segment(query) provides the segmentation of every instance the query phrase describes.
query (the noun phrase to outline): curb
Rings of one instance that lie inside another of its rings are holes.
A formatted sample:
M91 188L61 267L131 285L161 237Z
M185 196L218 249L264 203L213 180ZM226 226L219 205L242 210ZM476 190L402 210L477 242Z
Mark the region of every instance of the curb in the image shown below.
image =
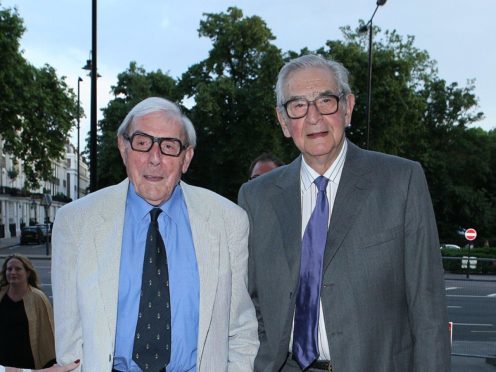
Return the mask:
M22 254L27 257L31 260L51 260L51 255L36 255ZM0 254L0 259L4 259L10 256L10 254Z

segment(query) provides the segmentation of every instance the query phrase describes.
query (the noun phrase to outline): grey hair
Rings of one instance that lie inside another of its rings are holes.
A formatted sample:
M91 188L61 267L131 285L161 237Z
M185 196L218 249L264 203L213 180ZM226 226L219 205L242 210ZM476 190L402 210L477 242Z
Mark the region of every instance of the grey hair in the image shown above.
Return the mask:
M291 74L296 71L309 68L322 68L328 70L334 78L337 85L338 90L344 94L345 100L347 95L351 93L351 91L348 80L349 72L342 64L336 61L326 59L320 55L312 54L304 55L287 62L282 68L279 73L275 89L277 104L278 107L283 107L286 100L284 93L284 89L287 84Z
M169 116L178 120L181 124L185 132L187 139L187 144L194 148L196 145L196 133L192 123L182 112L176 104L166 99L158 97L149 97L136 104L126 116L120 125L117 131L117 136L121 136L125 134L135 119L151 113L160 112L164 112Z

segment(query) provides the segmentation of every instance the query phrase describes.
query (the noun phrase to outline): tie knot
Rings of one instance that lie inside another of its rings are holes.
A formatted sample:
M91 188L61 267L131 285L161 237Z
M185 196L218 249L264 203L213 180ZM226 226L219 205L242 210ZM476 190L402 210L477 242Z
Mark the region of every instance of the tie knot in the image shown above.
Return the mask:
M325 191L323 192L325 192L329 179L323 176L318 176L314 181L317 187L319 192Z
M150 211L151 221L151 222L156 223L157 223L157 221L158 217L162 211L160 208L154 208Z

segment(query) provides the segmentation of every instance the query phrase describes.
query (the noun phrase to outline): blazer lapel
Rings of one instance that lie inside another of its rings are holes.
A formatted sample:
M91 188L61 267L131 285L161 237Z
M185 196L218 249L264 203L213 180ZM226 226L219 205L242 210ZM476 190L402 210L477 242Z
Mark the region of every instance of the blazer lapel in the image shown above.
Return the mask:
M279 226L281 227L284 251L292 278L292 283L297 283L300 263L301 241L301 202L300 179L301 157L299 155L281 174L274 184L278 189L274 194L272 198L272 204L277 216Z
M101 292L101 297L103 301L108 322L110 334L115 334L117 310L119 278L120 259L126 200L129 181L126 179L111 190L101 202L99 220L94 221L94 236L93 243L96 251L98 270L99 274L98 279Z
M217 290L219 270L219 244L220 237L215 227L209 225L209 209L205 205L205 201L202 201L200 196L196 193L194 188L182 181L181 186L187 207L196 256L199 275L200 293L199 318L198 341L198 360L202 360L204 347L211 319Z
M370 189L370 180L367 174L370 170L366 168L366 165L363 156L364 151L348 141L348 149L337 194L335 199L328 232L326 249L324 255L323 267L325 271L334 256L341 246L345 237L368 196Z

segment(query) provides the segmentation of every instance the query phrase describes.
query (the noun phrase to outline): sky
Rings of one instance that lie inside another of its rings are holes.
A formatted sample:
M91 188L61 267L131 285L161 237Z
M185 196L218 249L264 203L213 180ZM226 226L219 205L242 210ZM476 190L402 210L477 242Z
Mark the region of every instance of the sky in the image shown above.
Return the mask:
M377 6L375 0L318 0L305 2L292 0L185 0L172 2L168 0L99 0L97 7L97 59L98 67L97 100L99 109L106 106L113 97L110 93L111 86L116 84L118 74L126 70L132 60L149 72L160 69L176 79L192 65L206 58L211 47L210 39L198 37L198 28L204 13L226 12L231 5L242 9L245 16L259 15L277 39L272 42L284 52L290 50L298 51L306 46L311 50L324 46L326 41L342 39L340 27L348 25L354 29L361 20L368 21ZM414 35L414 46L429 53L431 58L437 61L439 76L449 83L456 82L461 86L466 86L469 79L475 79L475 93L479 100L479 111L484 112L485 119L475 125L488 130L496 128L496 28L493 24L496 11L496 0L388 0L375 14L373 22L383 30L396 30L401 36ZM90 57L91 45L91 0L0 0L1 9L16 7L27 29L20 42L24 57L37 68L47 63L56 69L58 76L65 76L67 84L77 92L78 76L83 78L80 87L80 100L86 116L81 121L81 147L90 126L90 78L82 68ZM72 143L76 145L76 130L72 134Z

